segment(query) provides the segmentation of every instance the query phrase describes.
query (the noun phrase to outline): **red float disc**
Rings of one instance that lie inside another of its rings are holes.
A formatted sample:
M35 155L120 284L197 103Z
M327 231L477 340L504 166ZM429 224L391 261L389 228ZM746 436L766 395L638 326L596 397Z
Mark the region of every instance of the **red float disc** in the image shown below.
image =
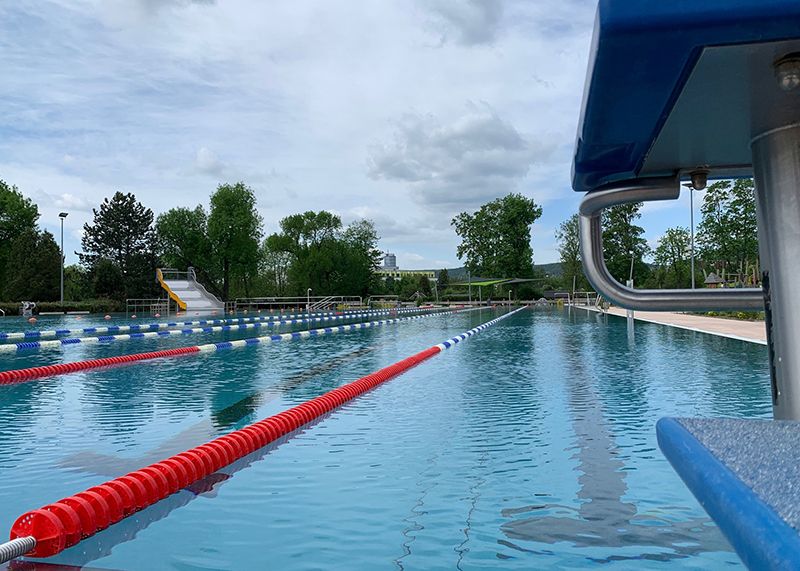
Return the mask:
M78 515L72 507L59 502L56 502L43 507L42 509L53 513L57 516L65 530L65 548L77 544L82 537L80 519Z
M81 524L81 534L83 538L93 534L98 528L95 518L96 518L94 509L89 501L81 497L71 496L60 500L60 503L67 505L73 508L78 517Z
M104 498L98 494L87 490L74 495L73 497L78 497L87 500L91 505L95 514L95 522L97 526L97 530L101 530L106 528L110 525L109 508Z
M54 513L40 509L26 513L19 517L13 525L10 534L11 539L22 537L33 537L37 540L35 548L25 555L37 557L46 557L54 555L62 551L66 545L66 532L60 520Z

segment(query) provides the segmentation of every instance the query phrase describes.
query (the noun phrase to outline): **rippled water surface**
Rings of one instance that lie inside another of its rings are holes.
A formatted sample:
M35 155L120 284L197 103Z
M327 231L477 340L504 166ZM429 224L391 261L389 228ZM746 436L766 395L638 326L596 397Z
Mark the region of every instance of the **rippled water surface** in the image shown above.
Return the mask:
M174 569L411 569L661 568L667 565L696 569L739 566L738 559L657 449L654 426L665 415L769 417L770 411L767 353L763 346L644 323L629 332L623 319L576 311L524 310L361 397L315 423L79 544L47 562L107 570ZM496 317L501 311L486 310L447 316L435 316L374 329L91 371L0 388L0 530L4 534L19 514L198 444L303 401ZM0 370L222 340L222 335L202 335L0 355ZM251 331L225 334L226 339L254 336ZM4 330L17 329L21 322L1 321ZM59 569L28 564L18 569Z

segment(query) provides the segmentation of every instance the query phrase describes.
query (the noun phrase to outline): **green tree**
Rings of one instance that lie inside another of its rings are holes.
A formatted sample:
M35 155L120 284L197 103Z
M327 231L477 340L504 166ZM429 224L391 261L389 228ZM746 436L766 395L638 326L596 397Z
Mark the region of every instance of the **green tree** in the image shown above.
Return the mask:
M657 266L656 279L659 288L686 288L691 287L690 249L691 243L690 231L686 228L676 227L667 229L665 233L659 240L654 252L654 261Z
M704 266L720 274L737 274L741 280L758 266L758 249L756 203L752 179L738 179L734 181L718 181L709 186L704 196L701 212L701 220L698 226L697 238L697 249ZM758 270L751 273L758 274Z
M259 274L264 283L264 293L268 295L273 295L284 296L289 294L289 269L294 258L293 254L287 251L280 249L280 243L274 244L276 240L281 241L275 234L267 238L262 245L260 260L260 269Z
M429 300L432 296L432 290L429 278L424 275L420 275L418 281L417 286L417 290L422 294Z
M268 237L267 244L271 252L283 252L290 255L291 262L287 273L291 291L298 295L304 294L309 286L317 295L365 295L378 288L375 271L380 259L380 253L376 248L378 237L373 222L366 220L359 220L344 228L339 217L326 211L310 212L285 217L280 223L281 232Z
M155 223L156 240L160 257L166 266L182 270L192 266L203 281L211 285L216 280L215 266L213 258L213 248L208 236L208 218L203 207L199 204L195 209L183 208L173 208L158 216Z
M84 224L84 234L82 240L83 253L79 256L95 275L101 260L107 261L115 266L121 283L113 288L116 299L154 296L156 289L154 281L156 262L155 234L153 228L153 212L138 202L132 193L116 192L111 199L106 198L98 209L93 209L93 222ZM102 268L104 276L109 274L105 263Z
M581 290L589 285L583 274L580 250L579 219L579 214L574 214L560 224L556 231L556 236L560 257L564 287L571 290L574 282L576 290Z
M93 296L93 291L90 274L83 266L76 264L65 266L64 273L64 294L65 300L74 301L82 301L91 299Z
M89 273L94 296L101 298L105 298L118 300L122 300L127 297L123 274L118 265L111 260L106 258L98 258L92 266Z
M616 205L605 210L603 214L603 250L608 269L612 276L623 283L628 280L631 267L631 262L633 258L633 274L634 284L643 283L649 274L649 267L643 260L650 250L644 237L644 229L634 223L641 215L641 203Z
M212 245L222 279L222 295L225 301L230 299L231 284L233 279L237 279L242 284L244 296L249 296L250 282L258 271L260 244L262 236L262 219L256 209L256 199L254 191L240 182L235 184L220 184L210 200L210 212L207 223L209 240Z
M475 275L503 277L531 277L533 273L533 254L531 244L531 225L542 215L542 209L531 199L519 194L511 194L483 205L475 214L463 212L456 216L451 222L461 240L457 250L458 259L466 259L465 267Z
M442 269L439 273L437 279L437 287L441 293L443 291L449 286L450 281L449 274L447 269Z
M5 273L7 277L5 291L5 297L10 300L55 301L60 298L60 250L51 233L29 229L15 237L10 246L6 261Z
M377 247L379 237L373 221L366 219L360 219L349 224L342 234L341 239L344 245L343 268L345 272L341 285L342 291L349 291L358 292L357 295L365 296L379 287L379 279L376 273L382 258L382 253Z
M35 231L39 214L37 206L19 192L18 188L0 180L0 298L13 299L5 290L8 280L11 275L6 272L12 245L17 237L25 233Z

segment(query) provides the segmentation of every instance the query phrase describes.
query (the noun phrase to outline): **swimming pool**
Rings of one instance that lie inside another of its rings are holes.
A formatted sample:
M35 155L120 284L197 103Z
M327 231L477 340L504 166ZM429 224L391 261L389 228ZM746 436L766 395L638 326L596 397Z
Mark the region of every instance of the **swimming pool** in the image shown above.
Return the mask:
M640 322L630 334L623 319L573 310L537 309L520 312L340 408L328 416L106 530L46 562L100 569L453 569L512 569L589 567L604 564L633 569L670 565L691 568L737 565L739 560L656 448L654 422L664 415L770 417L768 359L763 346ZM7 530L19 514L180 451L304 401L498 316L503 310L482 310L404 322L380 328L96 370L1 387L0 460L0 530ZM1 356L1 370L199 343L195 336L82 346ZM215 340L253 336L249 331L207 335Z

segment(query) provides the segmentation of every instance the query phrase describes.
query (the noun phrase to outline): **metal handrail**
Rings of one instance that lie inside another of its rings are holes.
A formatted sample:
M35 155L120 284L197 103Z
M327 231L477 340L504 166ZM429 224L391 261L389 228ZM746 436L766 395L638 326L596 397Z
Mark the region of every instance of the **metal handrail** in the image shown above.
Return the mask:
M196 275L195 269L193 267L189 267L187 273L188 277L201 291L205 295L209 298L216 301L220 305L220 309L224 308L224 303L221 299L216 296L212 294L197 280Z
M603 252L601 214L605 208L622 204L660 200L678 199L680 192L680 182L678 177L659 177L627 181L586 194L580 206L580 247L583 267L586 277L598 293L615 304L627 309L659 311L762 310L765 305L761 288L676 289L672 290L656 289L633 289L622 284L611 275L606 266Z

